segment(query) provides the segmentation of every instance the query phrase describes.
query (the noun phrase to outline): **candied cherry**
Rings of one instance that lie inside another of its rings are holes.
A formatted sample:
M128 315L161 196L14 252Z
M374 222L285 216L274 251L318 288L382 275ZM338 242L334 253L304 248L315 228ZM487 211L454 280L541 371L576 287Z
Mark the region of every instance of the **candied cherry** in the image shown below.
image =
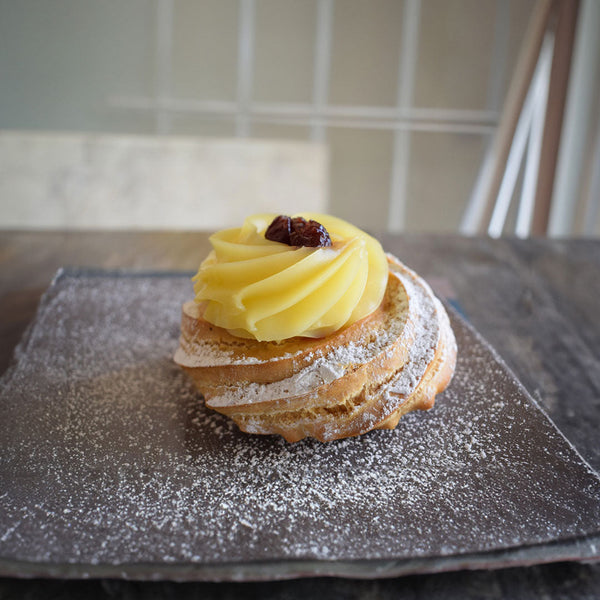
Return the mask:
M291 219L289 216L279 215L270 224L265 233L265 238L272 241L283 243L290 245Z
M288 244L292 246L323 247L331 246L332 242L329 234L323 225L314 220L306 220L302 217L298 217L290 218L289 216L281 215L274 219L265 232L265 238L274 241Z

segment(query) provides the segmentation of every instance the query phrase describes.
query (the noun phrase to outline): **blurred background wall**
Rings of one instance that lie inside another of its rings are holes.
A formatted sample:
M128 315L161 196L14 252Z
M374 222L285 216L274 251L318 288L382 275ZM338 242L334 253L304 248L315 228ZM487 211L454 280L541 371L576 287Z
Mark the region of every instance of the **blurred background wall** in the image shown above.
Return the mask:
M534 0L35 0L0 0L0 130L80 131L324 142L329 150L328 210L372 229L456 231L491 137L494 131Z

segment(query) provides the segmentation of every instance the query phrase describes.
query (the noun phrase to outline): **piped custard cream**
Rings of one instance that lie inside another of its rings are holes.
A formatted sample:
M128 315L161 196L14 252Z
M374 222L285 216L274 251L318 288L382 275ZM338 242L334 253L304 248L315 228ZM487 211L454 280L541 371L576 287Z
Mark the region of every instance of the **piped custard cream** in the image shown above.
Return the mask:
M456 345L447 314L427 283L393 256L384 254L379 242L351 224L329 215L304 214L293 216L262 214L248 217L241 227L221 231L210 237L213 249L194 278L195 301L183 304L180 343L173 359L192 377L207 406L230 417L245 433L279 434L292 443L306 437L329 441L363 434L374 429L393 429L402 415L412 410L432 408L436 394L444 390L453 375L456 358Z
M298 216L320 223L330 235L331 245L318 247L296 246L267 239L264 234L277 215L261 214L248 217L242 227L224 230L211 236L212 252L202 264L194 280L195 302L206 303L203 319L236 336L264 341L279 341L298 336L316 338L326 336L367 316L380 306L388 280L387 259L379 242L364 232L341 219L325 215L304 213Z

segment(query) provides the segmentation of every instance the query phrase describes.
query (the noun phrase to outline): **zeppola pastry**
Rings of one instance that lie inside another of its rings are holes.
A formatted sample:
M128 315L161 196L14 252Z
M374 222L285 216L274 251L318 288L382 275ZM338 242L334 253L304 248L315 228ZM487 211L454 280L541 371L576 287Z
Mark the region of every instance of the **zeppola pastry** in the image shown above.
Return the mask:
M456 360L456 343L445 310L424 280L394 257L384 253L378 241L345 221L326 215L303 214L298 216L255 215L246 219L242 227L219 232L210 237L213 249L194 278L195 300L184 303L179 347L174 359L193 379L208 407L231 417L245 433L279 434L292 443L308 436L327 441L359 435L374 429L395 428L401 416L412 410L432 408L435 396L446 388L453 374Z

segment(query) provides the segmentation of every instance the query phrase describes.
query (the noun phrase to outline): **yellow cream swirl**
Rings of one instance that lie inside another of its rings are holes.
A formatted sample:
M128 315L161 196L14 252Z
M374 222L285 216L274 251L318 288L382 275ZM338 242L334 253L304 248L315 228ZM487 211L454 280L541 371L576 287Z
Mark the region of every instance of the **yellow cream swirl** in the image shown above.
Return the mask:
M383 298L388 276L387 260L379 242L356 227L338 218L326 215L302 213L301 217L318 221L328 230L332 241L331 247L296 247L264 239L265 231L277 214L261 214L248 217L241 228L227 229L216 233L209 238L213 248L194 278L195 301L207 303L203 318L213 324L226 329L234 335L264 341L279 341L297 336L310 337L324 337L368 315L378 307Z

